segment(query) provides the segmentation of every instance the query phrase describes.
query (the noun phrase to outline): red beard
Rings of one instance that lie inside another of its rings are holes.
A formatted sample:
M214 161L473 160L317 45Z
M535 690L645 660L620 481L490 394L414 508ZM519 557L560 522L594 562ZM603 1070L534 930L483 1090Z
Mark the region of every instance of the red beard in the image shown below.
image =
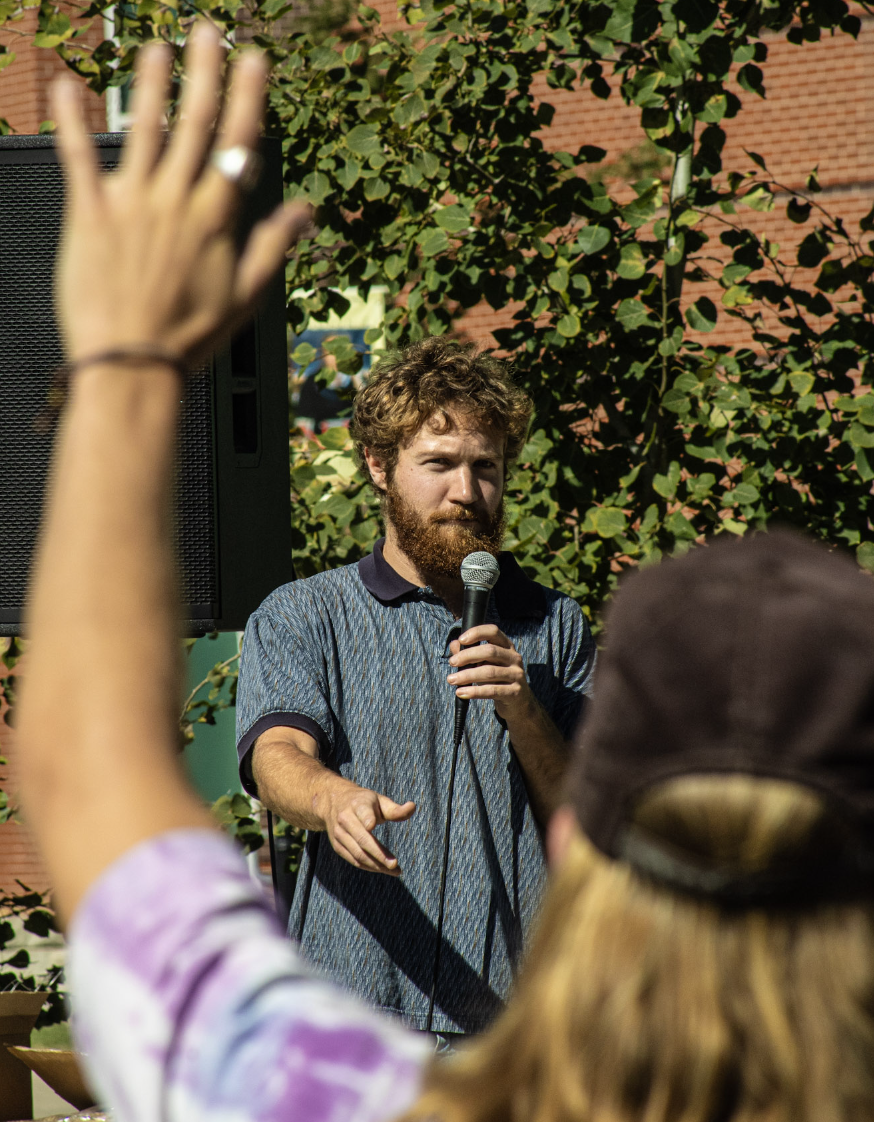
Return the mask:
M423 515L407 503L394 486L390 484L383 498L383 510L386 520L394 527L399 548L426 577L449 578L460 578L461 563L469 553L482 550L497 557L501 550L505 529L503 500L492 516L484 523L466 507L459 507L454 511Z

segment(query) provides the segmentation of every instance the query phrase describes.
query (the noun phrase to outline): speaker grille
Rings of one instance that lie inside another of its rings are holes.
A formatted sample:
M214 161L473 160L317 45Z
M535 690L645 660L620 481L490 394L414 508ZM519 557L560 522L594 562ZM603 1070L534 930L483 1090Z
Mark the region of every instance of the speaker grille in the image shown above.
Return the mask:
M63 198L62 172L55 162L20 162L27 153L0 152L0 457L0 624L17 621L24 597L32 551L36 540L52 441L51 435L40 435L33 426L45 406L53 375L63 358L52 306L52 280ZM219 597L217 576L214 441L214 378L211 363L189 381L182 410L178 449L175 530L182 599L192 617L204 619L217 614ZM101 154L111 163L116 153L110 149Z

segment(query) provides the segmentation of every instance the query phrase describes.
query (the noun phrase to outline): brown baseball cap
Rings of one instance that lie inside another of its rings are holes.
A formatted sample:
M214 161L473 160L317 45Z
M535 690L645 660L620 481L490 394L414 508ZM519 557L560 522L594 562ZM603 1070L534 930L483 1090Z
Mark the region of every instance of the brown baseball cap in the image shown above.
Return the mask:
M860 867L868 878L874 850L874 581L849 557L786 529L738 540L720 540L627 577L607 614L606 645L597 668L593 698L579 733L568 775L567 796L587 837L605 854L637 864L629 818L641 793L666 780L689 774L742 773L797 782L822 794L853 827L861 844ZM659 854L648 871L677 886L708 893L707 879ZM741 895L768 896L767 877L762 884L739 888ZM719 895L719 876L710 885Z

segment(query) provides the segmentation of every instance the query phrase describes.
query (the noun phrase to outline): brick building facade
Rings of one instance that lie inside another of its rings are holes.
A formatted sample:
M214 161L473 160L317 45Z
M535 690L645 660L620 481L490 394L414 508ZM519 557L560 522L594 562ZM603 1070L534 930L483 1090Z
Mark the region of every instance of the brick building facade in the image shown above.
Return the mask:
M752 166L745 148L765 155L772 175L792 191L803 190L807 174L817 165L823 190L817 200L828 210L841 215L852 230L871 207L874 179L874 19L862 13L862 30L857 42L844 34L795 47L779 35L768 38L769 57L765 67L766 101L738 89L744 108L735 120L722 122L728 137L722 160L726 169L746 170ZM544 83L540 93L556 110L551 127L542 134L548 147L572 151L582 144L597 145L607 150L607 160L614 164L644 141L636 110L623 106L617 92L605 103L585 91L549 90ZM33 48L26 37L33 32L37 13L31 9L15 35L0 39L18 52L15 62L0 73L0 113L17 132L35 132L49 115L48 83L63 66L52 51ZM16 876L35 887L45 887L45 879L21 826L0 826L0 885L11 886ZM793 250L809 228L790 223L779 203L771 215L742 210L740 220L780 244L785 260L794 260ZM469 311L457 325L461 333L489 345L493 328L501 323L503 316L485 305ZM724 316L711 341L738 343L747 341L745 326ZM94 131L106 130L106 103L89 92L87 102L88 122ZM394 0L371 0L387 29L401 25ZM694 296L706 293L719 305L720 289L695 285ZM9 731L0 724L0 751L11 748ZM87 34L97 43L102 37L102 27L95 23ZM713 241L708 252L719 250Z
M12 25L14 30L0 30L0 42L16 55L15 60L0 72L0 118L5 118L15 132L25 134L38 132L42 122L50 120L49 90L52 79L67 68L53 50L35 47L32 41L36 30L38 9L29 7L21 21ZM93 132L105 132L107 127L106 100L85 89L85 106L88 125ZM84 36L84 42L90 46L99 44L104 39L102 21L94 20Z

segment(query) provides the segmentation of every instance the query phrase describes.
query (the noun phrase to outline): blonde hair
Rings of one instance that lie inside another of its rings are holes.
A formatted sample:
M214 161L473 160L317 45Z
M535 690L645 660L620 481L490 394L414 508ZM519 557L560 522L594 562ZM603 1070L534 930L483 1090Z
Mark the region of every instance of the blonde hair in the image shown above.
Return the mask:
M457 1057L429 1069L422 1097L406 1118L456 1122L860 1122L874 1118L874 916L868 903L823 904L808 910L730 912L648 882L623 864L605 858L579 833L550 887L538 931L514 996L496 1026ZM746 777L694 776L669 782L641 801L634 818L651 833L702 857L752 872L786 858L803 861L846 843L831 814L813 792L784 782Z
M363 389L356 395L351 429L359 464L366 477L370 478L364 463L364 449L368 448L382 459L391 478L401 446L415 435L426 421L434 419L440 432L446 432L452 425L447 410L454 408L475 418L505 437L505 465L509 466L519 455L526 439L533 408L531 400L516 384L506 364L484 353L477 353L473 346L442 337L429 337L385 358L374 366Z

